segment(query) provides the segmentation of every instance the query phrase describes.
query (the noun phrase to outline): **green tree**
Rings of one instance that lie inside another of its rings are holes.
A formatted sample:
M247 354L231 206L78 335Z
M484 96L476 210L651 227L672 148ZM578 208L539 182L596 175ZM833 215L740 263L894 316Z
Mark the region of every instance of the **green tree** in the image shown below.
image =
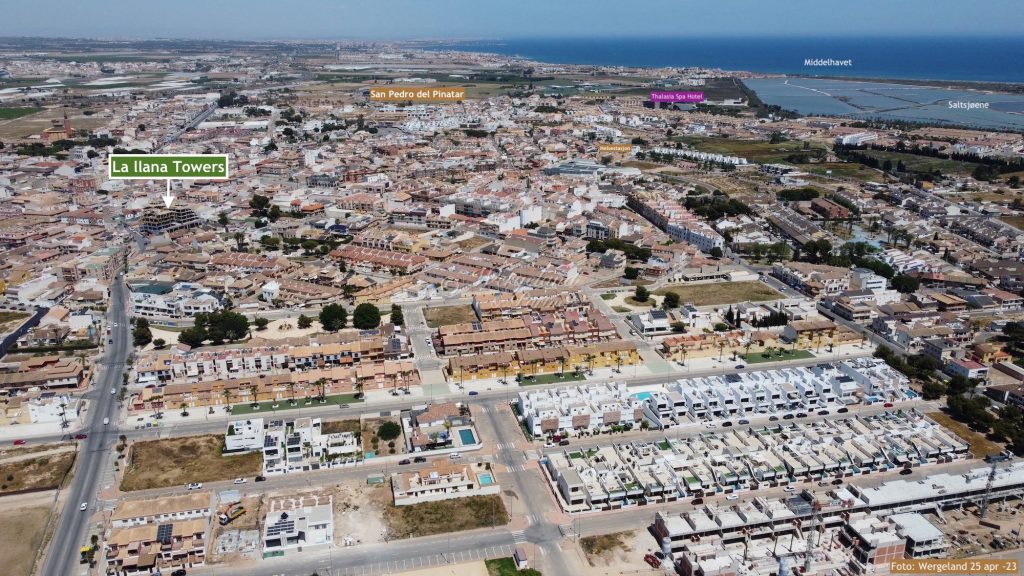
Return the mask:
M353 326L360 329L372 329L376 328L380 325L381 319L380 311L375 305L368 303L364 303L357 306L353 313Z
M901 293L913 293L920 287L920 279L918 278L901 274L893 277L891 283L892 288Z
M339 304L328 304L320 311L319 318L321 324L325 330L333 332L345 327L347 323L347 311Z
M270 206L270 198L258 194L254 194L253 198L250 200L249 205L256 215L261 216L267 216L267 211Z
M391 324L398 326L404 326L404 315L402 310L400 306L394 303L391 308L390 319Z
M304 315L300 315L297 320L297 326L301 329L305 329L311 327L313 321L311 318Z
M229 224L229 220L228 216L226 212L220 212L218 215L218 224L222 226L226 226Z
M152 333L150 329L148 320L144 318L138 318L132 331L133 340L134 346L145 346L152 341Z
M716 246L711 249L709 253L711 257L716 258L722 258L724 253L721 247Z
M680 298L678 294L670 291L671 292L666 293L662 304L662 308L666 310L673 309L679 307L680 303Z
M270 321L266 318L260 317L254 320L254 324L257 331L262 331L266 329Z
M646 302L649 297L649 292L646 287L642 286L637 286L635 290L634 296L634 300L638 302Z
M164 339L158 338L153 340L153 344L156 349L161 349L165 347L166 343Z
M385 422L380 425L377 431L377 436L384 441L389 441L397 439L401 434L401 426L394 422Z
M639 277L639 269L632 267L625 267L624 272L624 277L627 279L634 280Z
M184 330L178 334L178 341L193 348L197 348L203 345L204 341L207 340L207 334L205 328L193 327Z

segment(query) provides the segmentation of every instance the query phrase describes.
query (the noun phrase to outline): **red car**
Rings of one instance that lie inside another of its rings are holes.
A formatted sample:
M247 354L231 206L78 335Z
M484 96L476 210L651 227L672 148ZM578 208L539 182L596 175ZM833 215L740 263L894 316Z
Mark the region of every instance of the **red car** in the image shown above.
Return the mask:
M27 441L23 439L18 439L13 441L13 445L18 446L27 444Z
M82 440L87 438L87 435L85 434L79 433L74 436L74 439L78 440Z
M887 402L883 404L883 407L887 408L891 408L895 405L891 404L893 403Z

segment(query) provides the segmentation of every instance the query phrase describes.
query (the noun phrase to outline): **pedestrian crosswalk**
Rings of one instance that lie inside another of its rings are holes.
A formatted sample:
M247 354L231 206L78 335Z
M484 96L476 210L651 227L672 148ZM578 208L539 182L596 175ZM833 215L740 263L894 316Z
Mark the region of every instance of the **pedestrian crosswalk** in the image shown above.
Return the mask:
M525 536L524 531L520 530L518 531L513 531L512 533L513 539L516 544L522 544L528 542Z
M526 470L526 466L521 464L511 465L512 464L508 465L507 464L508 471L511 472L522 472Z
M498 450L511 450L515 448L515 443L510 441L511 442L496 443L495 446Z

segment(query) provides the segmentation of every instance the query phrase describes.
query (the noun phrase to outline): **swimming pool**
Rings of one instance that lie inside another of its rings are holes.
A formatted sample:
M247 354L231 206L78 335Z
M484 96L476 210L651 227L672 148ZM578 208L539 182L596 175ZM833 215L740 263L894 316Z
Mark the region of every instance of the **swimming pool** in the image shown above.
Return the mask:
M473 433L471 429L463 428L458 431L460 440L462 445L472 445L476 444L476 440Z
M478 478L481 486L487 486L493 484L493 478L490 473L478 474Z
M653 393L649 392L640 392L638 393L632 394L631 396L636 398L639 400L644 401L651 397Z

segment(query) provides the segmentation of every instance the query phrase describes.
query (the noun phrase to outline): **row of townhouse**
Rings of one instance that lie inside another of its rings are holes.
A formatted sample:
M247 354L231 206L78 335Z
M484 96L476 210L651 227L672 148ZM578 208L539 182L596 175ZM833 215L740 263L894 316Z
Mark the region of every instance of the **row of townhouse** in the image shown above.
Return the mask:
M627 201L629 207L636 211L655 225L665 231L673 240L686 242L695 246L707 253L715 247L722 248L725 244L724 238L712 227L677 202L666 199L654 194L645 194L635 193L630 195Z
M535 313L515 318L463 323L439 327L434 337L435 347L440 354L447 356L481 353L491 351L521 350L562 346L578 346L617 339L619 335L610 320L594 308L589 308L585 314L571 310L546 314Z
M462 355L449 358L446 370L449 377L460 382L484 379L532 376L532 375L591 371L597 368L616 368L640 363L642 359L635 345L624 341L609 341L592 344L539 349Z
M333 395L404 389L420 385L419 373L413 360L396 360L341 367L315 368L308 370L225 379L172 383L164 385L151 385L131 394L128 404L131 410L144 410L228 406L244 402L302 402L308 404L319 398Z
M105 574L112 576L126 576L167 572L204 565L213 509L211 492L198 492L185 495L143 500L126 500L117 504L110 516L110 527L105 535L103 557L106 563Z
M654 442L635 441L547 455L545 467L562 506L569 511L619 508L624 506L673 501L684 497L733 492L832 478L852 477L907 467L928 465L967 457L968 445L921 414L910 411L822 422L794 424L703 434Z
M313 343L300 346L272 346L245 348L235 348L211 351L202 350L185 352L159 351L145 355L138 360L135 370L135 382L142 385L169 383L202 382L309 370L317 368L348 367L379 362L410 359L411 353L407 339L383 331L377 335L336 342Z

